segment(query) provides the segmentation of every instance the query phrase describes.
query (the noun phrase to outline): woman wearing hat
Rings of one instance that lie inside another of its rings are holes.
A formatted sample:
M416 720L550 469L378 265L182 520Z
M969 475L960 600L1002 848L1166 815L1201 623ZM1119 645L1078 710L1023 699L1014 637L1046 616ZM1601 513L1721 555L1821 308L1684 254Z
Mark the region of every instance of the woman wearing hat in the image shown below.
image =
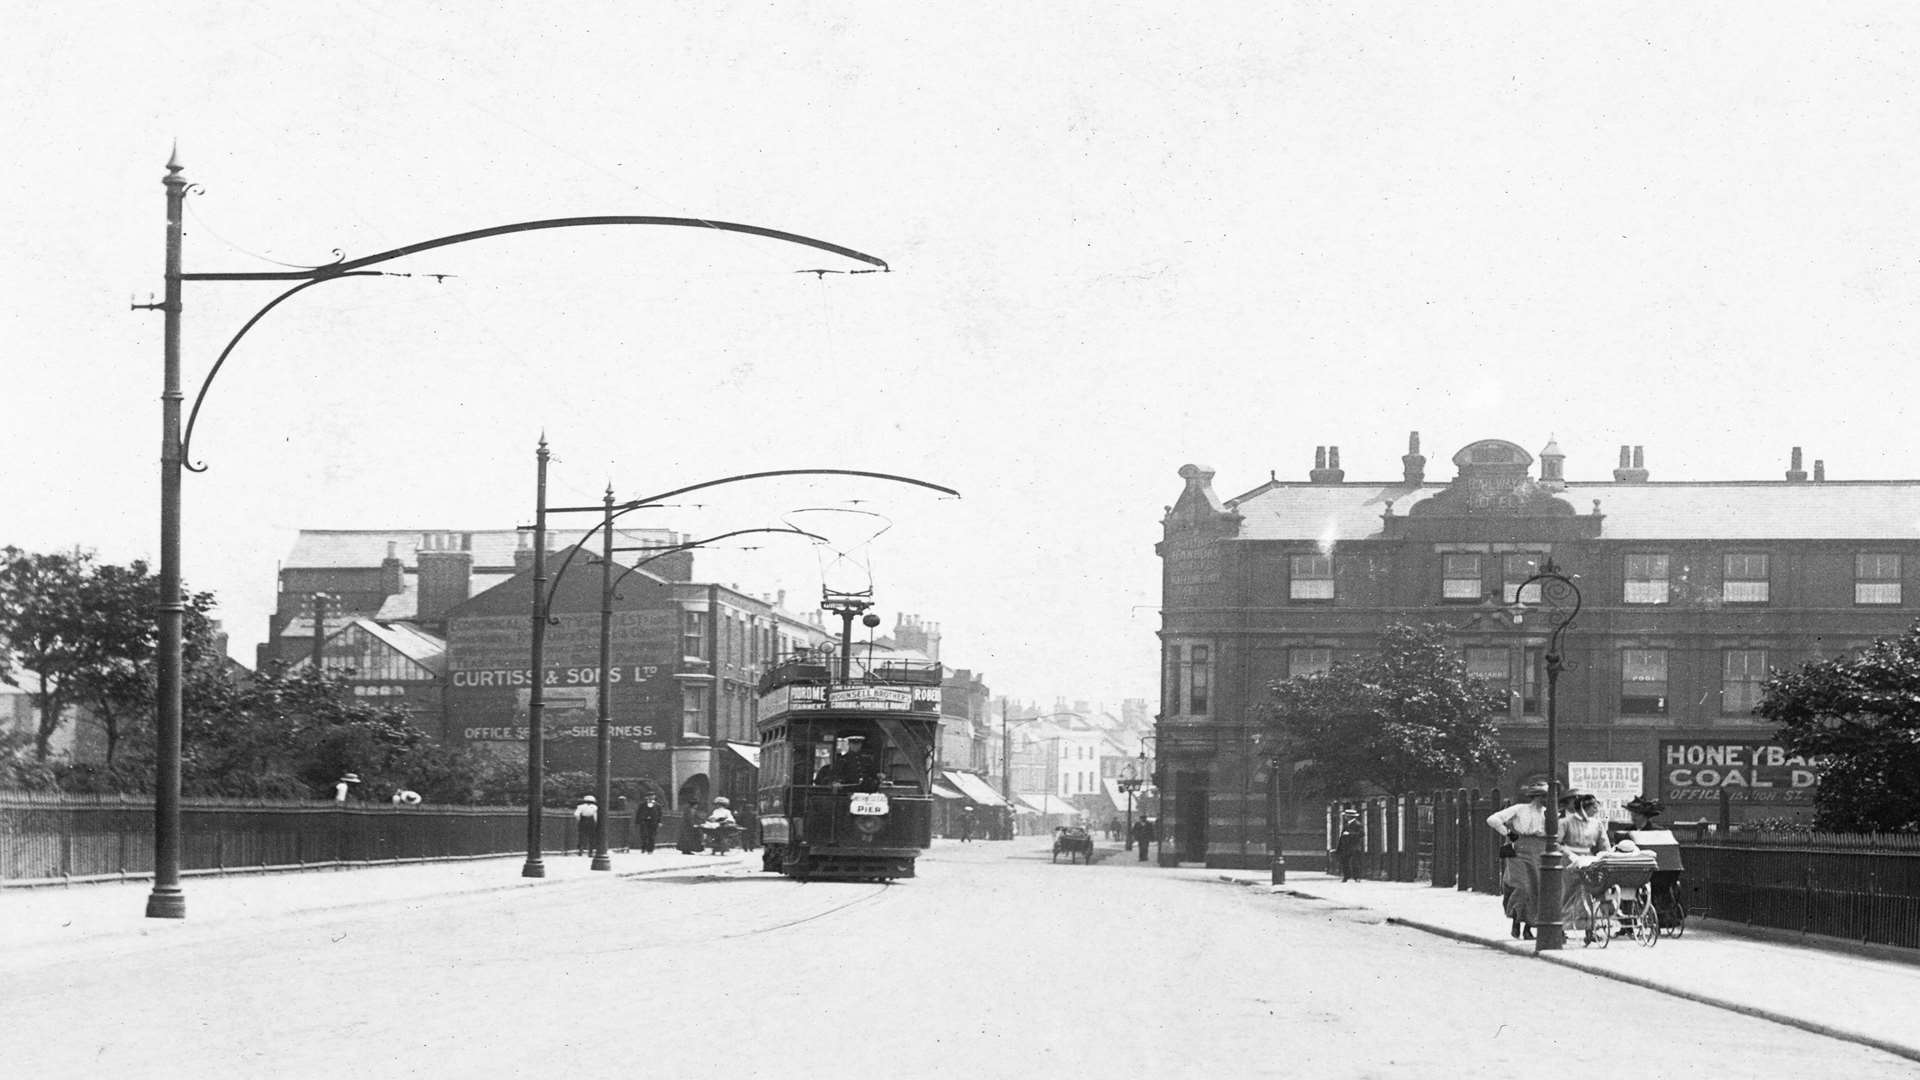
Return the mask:
M1606 817L1595 794L1578 789L1570 789L1562 796L1558 838L1569 859L1569 866L1576 869L1584 867L1598 854L1611 850ZM1562 922L1569 935L1577 928L1582 932L1586 941L1591 942L1595 901L1581 879L1570 876L1563 883Z
M1521 800L1488 816L1487 822L1513 849L1513 856L1502 861L1503 907L1510 918L1511 935L1516 938L1534 938L1532 926L1538 922L1539 861L1546 848L1546 808L1548 788L1544 782L1534 782L1521 788Z

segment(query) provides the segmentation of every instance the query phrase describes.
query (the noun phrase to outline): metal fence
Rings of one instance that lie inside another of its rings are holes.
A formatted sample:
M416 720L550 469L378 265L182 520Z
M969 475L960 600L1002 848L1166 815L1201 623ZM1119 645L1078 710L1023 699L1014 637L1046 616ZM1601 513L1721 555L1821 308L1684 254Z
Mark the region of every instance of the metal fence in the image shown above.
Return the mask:
M407 807L372 804L299 803L187 798L181 801L182 870L186 873L212 873L478 857L525 852L527 815L525 807ZM154 806L151 797L0 794L0 885L145 876L152 874ZM572 812L551 808L544 812L543 846L555 851L574 850L578 844ZM633 824L624 814L610 818L609 846L625 848Z
M1761 927L1834 937L1869 944L1920 948L1920 835L1880 835L1735 833L1723 827L1710 834L1704 825L1674 828L1682 855L1681 895L1690 914ZM1499 895L1499 837L1484 820L1509 802L1497 790L1445 789L1424 795L1384 796L1335 802L1327 806L1327 848L1332 850L1343 810L1357 810L1367 839L1359 864L1361 876L1375 880L1428 881L1433 887Z
M1749 925L1836 937L1866 944L1920 948L1920 836L1734 834L1681 844L1686 867L1682 877L1682 893L1690 912Z

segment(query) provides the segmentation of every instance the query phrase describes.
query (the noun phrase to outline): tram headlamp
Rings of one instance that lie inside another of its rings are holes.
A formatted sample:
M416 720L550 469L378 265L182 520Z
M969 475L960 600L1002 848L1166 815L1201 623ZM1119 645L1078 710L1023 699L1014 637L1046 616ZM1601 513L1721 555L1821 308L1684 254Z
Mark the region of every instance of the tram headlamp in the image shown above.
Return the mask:
M879 816L863 816L855 818L855 826L858 831L869 836L876 834L881 830L884 824L884 818Z

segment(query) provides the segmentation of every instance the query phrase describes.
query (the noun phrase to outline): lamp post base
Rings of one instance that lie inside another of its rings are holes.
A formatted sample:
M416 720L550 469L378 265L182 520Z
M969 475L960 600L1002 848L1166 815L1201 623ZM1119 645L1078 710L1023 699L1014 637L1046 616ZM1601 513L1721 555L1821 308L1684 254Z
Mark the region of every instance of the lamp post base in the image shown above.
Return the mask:
M1566 937L1562 913L1564 874L1567 863L1565 852L1556 845L1547 850L1541 857L1538 900L1540 921L1535 924L1536 952L1564 950Z
M590 866L590 869L594 871L610 871L612 867L609 855L604 852L594 853Z
M521 876L529 878L543 878L547 875L543 860L537 857L533 857L526 860L522 868Z
M162 887L156 886L148 897L145 914L149 918L185 919L186 915L185 899L182 890L178 887Z

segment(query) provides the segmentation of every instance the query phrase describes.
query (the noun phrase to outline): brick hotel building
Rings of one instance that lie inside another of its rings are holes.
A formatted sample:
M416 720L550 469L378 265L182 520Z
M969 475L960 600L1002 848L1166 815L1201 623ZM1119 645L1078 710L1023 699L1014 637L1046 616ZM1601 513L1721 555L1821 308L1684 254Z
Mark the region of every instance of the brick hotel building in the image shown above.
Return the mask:
M1306 481L1271 480L1228 500L1215 495L1212 468L1189 464L1178 470L1185 486L1163 517L1160 750L1165 861L1263 867L1272 835L1293 855L1325 851L1322 796L1281 761L1271 777L1259 740L1258 708L1273 681L1324 669L1337 657L1367 653L1392 622L1432 622L1450 627L1469 670L1509 691L1500 737L1516 761L1504 775L1468 779L1506 791L1545 773L1544 650L1550 626L1516 607L1515 588L1550 556L1580 587L1584 607L1565 639L1556 722L1561 779L1569 762L1639 764L1647 791L1667 800L1679 819L1709 814L1721 787L1734 793L1736 818L1809 813L1811 776L1771 746L1771 726L1749 715L1768 669L1841 654L1904 630L1915 618L1915 572L1920 569L1920 481L1827 480L1822 461L1806 472L1798 447L1782 480L1653 481L1642 447L1624 447L1609 480L1568 480L1563 455L1551 439L1536 458L1516 443L1486 438L1458 450L1451 478L1429 481L1415 432L1396 480L1348 481L1336 447L1320 447Z

